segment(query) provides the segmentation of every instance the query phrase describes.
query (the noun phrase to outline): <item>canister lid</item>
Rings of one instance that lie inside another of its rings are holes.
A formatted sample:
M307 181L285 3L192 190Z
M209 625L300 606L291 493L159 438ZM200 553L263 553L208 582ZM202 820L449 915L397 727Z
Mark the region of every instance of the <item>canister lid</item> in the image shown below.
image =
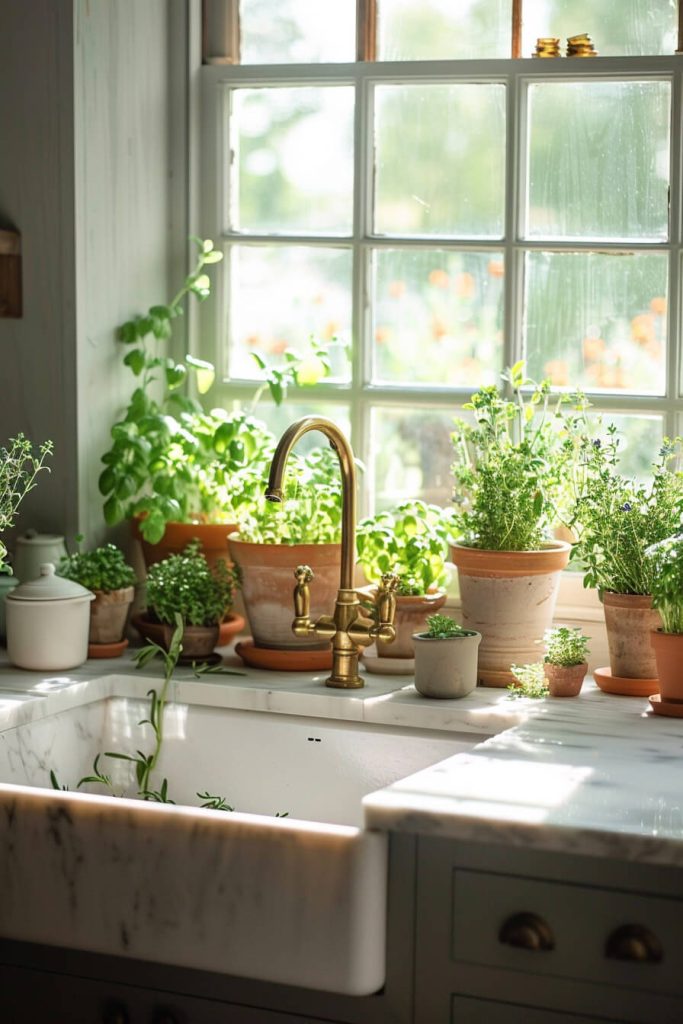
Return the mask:
M33 580L20 584L7 596L7 600L41 601L52 600L67 600L77 598L83 598L94 599L94 594L76 582L66 579L55 574L55 566L51 563L45 563L40 565L40 576Z
M41 534L33 529L29 529L22 535L15 538L15 545L33 547L60 545L64 543L64 536L53 534Z

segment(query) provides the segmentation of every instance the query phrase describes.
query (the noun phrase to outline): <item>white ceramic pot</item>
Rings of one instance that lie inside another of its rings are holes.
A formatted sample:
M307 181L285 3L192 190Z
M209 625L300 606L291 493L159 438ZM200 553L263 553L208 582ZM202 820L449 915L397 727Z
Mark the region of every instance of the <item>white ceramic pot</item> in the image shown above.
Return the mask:
M16 538L14 550L13 565L13 573L20 583L34 581L40 574L42 565L49 563L58 565L61 559L67 555L64 538L58 535L48 534L40 534L33 529L27 530L25 534Z
M415 649L415 688L423 696L433 698L448 699L464 697L473 691L477 684L478 649L482 639L481 634L475 631L468 631L466 635L446 638L429 637L424 634L413 634Z
M82 664L87 658L90 611L90 603L94 598L93 594L75 582L57 577L52 562L41 565L39 578L17 586L6 598L7 649L10 662L22 669L54 671L73 668Z

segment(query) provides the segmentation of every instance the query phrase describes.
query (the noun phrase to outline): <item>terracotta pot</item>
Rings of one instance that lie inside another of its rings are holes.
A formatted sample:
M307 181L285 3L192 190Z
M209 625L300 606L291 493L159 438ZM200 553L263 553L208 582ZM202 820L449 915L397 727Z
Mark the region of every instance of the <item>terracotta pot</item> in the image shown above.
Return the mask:
M396 638L392 643L376 642L378 658L402 658L411 659L415 657L414 634L426 630L426 618L440 609L446 602L446 592L442 590L433 594L419 595L397 595L395 620ZM372 588L374 596L376 588Z
M213 652L218 643L219 635L219 626L198 626L186 625L183 632L182 643L182 661L198 660L209 657ZM131 623L144 639L156 643L165 650L169 649L174 630L174 626L156 621L142 613L131 617Z
M227 542L227 536L238 528L235 523L192 523L168 522L163 537L158 543L152 544L145 540L140 531L141 517L134 517L131 521L131 531L133 538L140 542L146 566L148 567L166 558L170 555L182 553L190 542L197 538L201 541L202 549L209 565L213 566L219 560L223 560L229 565Z
M683 702L683 634L676 634L666 633L659 629L651 633L650 638L656 661L656 667L659 684L659 688L662 702L676 703Z
M451 547L451 557L458 570L462 609L462 626L482 634L479 656L478 677L483 685L504 687L515 681L509 669L511 664L533 663L541 660L540 641L552 622L561 572L568 562L570 545L563 541L548 542L541 550L517 552L506 551L498 552L457 545Z
M588 667L586 662L570 666L562 666L544 662L544 673L548 683L550 696L557 697L576 697L580 692Z
M112 591L94 591L95 598L90 607L89 644L114 644L122 640L130 607L134 597L133 586Z
M310 586L311 619L315 621L321 615L333 615L340 580L341 544L258 544L244 541L234 534L228 540L230 556L240 572L242 595L254 642L259 647L278 649L322 650L328 647L329 641L295 637L292 631L294 612L293 594L295 585L295 570L298 565L309 565L315 574Z
M477 661L478 649L482 639L479 633L472 631L464 636L445 638L431 638L419 633L413 636L415 655L415 689L423 696L431 698L450 699L464 697L475 689L477 682Z
M627 678L657 679L657 671L654 652L650 641L651 633L661 628L662 624L659 612L652 608L652 601L649 595L618 594L606 591L602 594L610 658L610 667L613 676Z

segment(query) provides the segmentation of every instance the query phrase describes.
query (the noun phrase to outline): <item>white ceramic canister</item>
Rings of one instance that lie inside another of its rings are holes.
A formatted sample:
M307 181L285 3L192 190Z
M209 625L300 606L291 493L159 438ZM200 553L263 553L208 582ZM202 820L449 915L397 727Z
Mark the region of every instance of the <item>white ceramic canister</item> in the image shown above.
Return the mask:
M14 550L13 565L13 573L20 583L34 581L39 576L42 564L51 563L58 565L61 559L67 555L64 537L52 534L41 534L31 528L24 534L16 538Z
M55 566L51 563L40 565L40 577L21 584L7 596L5 602L8 656L11 663L22 669L53 671L78 667L87 659L90 607L94 595L79 584L55 575Z

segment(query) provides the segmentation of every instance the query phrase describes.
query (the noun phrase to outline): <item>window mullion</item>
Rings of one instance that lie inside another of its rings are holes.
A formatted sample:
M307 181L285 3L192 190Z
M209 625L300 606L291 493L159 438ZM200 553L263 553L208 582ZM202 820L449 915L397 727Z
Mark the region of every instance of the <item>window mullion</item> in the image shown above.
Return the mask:
M356 78L356 97L354 131L353 261L352 280L352 356L350 414L354 450L367 466L369 462L369 416L364 408L363 389L370 371L369 359L370 353L371 319L369 305L369 256L363 241L369 232L372 220L374 155L373 150L373 130L372 87L360 70ZM365 487L362 501L367 499Z
M683 131L680 123L683 112L683 72L673 76L672 82L670 196L669 218L670 236L668 317L668 352L667 395L669 399L677 399L681 392L681 356L683 321L682 275L683 211ZM666 430L671 435L676 434L678 428L672 411L667 418Z
M506 202L504 251L505 255L505 302L503 359L504 366L511 366L523 357L523 332L522 328L524 252L519 243L522 231L520 212L526 175L522 167L526 136L526 90L520 76L512 72L507 78L506 101Z

